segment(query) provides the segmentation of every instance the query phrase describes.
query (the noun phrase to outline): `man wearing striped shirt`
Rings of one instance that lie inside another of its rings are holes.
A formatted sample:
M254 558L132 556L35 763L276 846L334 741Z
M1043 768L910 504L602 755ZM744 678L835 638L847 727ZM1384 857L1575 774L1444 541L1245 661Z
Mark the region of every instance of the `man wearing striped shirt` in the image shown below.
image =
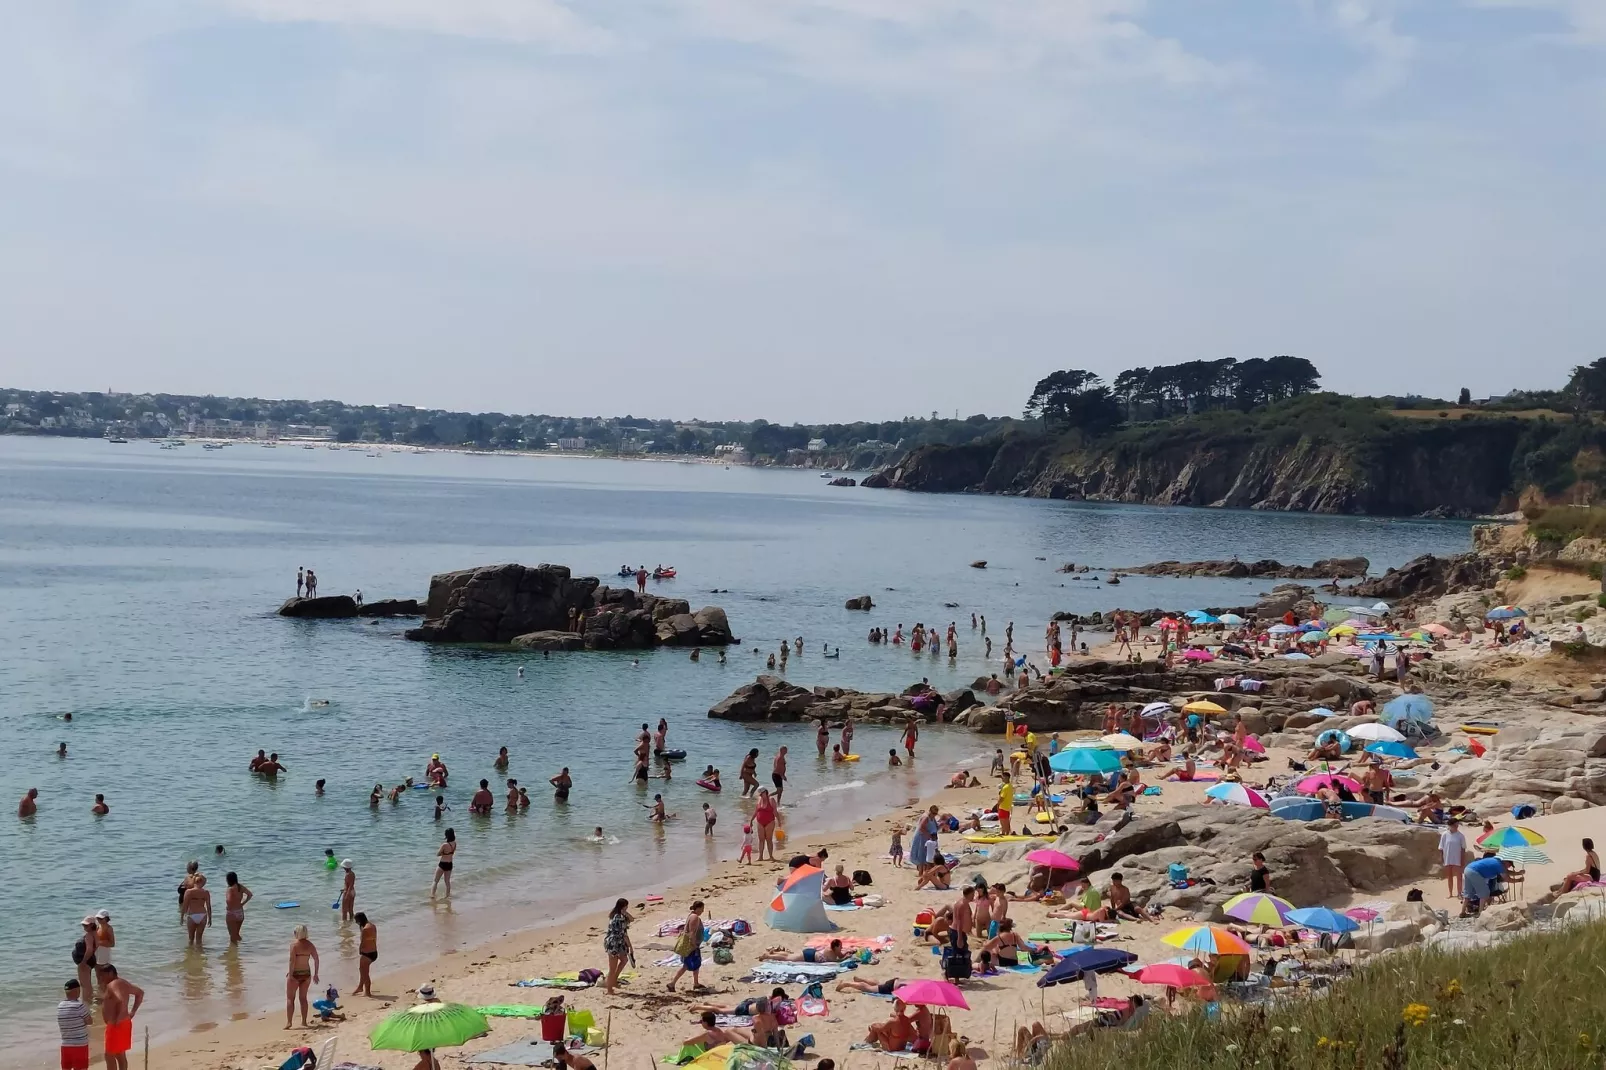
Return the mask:
M78 980L72 979L65 983L65 998L58 1004L57 1017L61 1037L60 1064L62 1070L89 1070L89 1029L92 1011L81 1001L81 987Z

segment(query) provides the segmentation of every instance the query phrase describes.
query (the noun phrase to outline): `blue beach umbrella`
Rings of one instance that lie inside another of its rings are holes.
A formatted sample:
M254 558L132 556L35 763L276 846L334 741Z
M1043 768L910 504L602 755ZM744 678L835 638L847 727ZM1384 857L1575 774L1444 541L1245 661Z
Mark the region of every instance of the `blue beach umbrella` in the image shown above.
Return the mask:
M1093 947L1072 952L1059 959L1037 983L1038 987L1047 987L1078 980L1086 973L1101 973L1119 970L1137 961L1137 956L1130 952L1113 948Z
M1417 758L1418 754L1407 743L1391 741L1379 741L1366 746L1365 750L1369 753L1377 754L1392 758L1411 759Z
M1313 907L1298 909L1288 912L1287 918L1291 922L1316 931L1336 933L1355 931L1360 927L1356 921L1327 907Z
M1426 695L1408 693L1396 697L1385 704L1381 713L1380 720L1391 727L1396 727L1401 721L1427 722L1431 720L1434 712L1433 703Z
M1335 716L1335 711L1326 707L1319 706L1308 711L1309 714L1325 718Z
M1311 655L1304 653L1294 652L1278 656L1284 660L1311 660Z
M1061 751L1049 758L1049 766L1054 772L1084 775L1099 775L1111 773L1121 768L1121 755L1114 750L1101 747L1073 747Z
M1199 616L1192 618L1193 623L1208 625L1222 623L1220 619L1210 614L1203 614Z
M1527 616L1526 611L1514 605L1505 605L1492 608L1486 614L1486 619L1499 620L1523 617Z

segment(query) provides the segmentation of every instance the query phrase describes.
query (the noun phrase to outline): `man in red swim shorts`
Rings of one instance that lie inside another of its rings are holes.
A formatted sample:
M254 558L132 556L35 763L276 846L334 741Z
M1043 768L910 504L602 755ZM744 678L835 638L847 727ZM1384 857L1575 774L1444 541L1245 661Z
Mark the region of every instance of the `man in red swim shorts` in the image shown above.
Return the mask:
M133 1044L133 1018L142 1004L145 993L141 988L118 976L117 968L109 963L102 963L96 968L102 987L102 1016L105 1027L104 1040L105 1064L108 1070L128 1070L128 1054Z

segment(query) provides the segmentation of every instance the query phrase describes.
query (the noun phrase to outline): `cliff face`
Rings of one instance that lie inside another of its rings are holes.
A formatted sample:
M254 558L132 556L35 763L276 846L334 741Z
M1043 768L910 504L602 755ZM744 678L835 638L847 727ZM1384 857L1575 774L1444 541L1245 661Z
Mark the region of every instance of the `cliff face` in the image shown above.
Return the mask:
M1050 439L1021 436L956 448L930 447L916 450L888 469L873 485L924 491L977 491L1062 499L1331 513L1393 515L1472 515L1495 511L1515 498L1510 482L1517 429L1502 424L1444 425L1425 423L1380 436L1273 433L1212 434L1171 428L1152 434L1123 434L1106 441L1070 446Z

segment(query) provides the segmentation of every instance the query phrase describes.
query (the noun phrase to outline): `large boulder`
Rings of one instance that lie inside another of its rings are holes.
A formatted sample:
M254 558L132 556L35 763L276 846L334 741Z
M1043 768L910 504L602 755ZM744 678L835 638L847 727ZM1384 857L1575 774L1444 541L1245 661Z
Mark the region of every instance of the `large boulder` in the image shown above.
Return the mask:
M1343 823L1328 836L1328 853L1351 887L1366 891L1377 891L1428 875L1438 861L1437 836L1433 831L1422 827L1367 818Z
M845 608L849 610L862 611L868 611L874 608L874 604L870 595L862 595L847 599L845 603Z
M652 647L659 642L657 629L648 611L640 609L625 609L613 607L605 607L586 614L583 624L584 645L587 650L626 650Z
M1497 742L1484 760L1489 771L1483 794L1490 796L1530 795L1546 800L1564 797L1580 799L1594 805L1606 805L1606 756L1606 727L1586 723L1543 728L1530 740L1508 743L1495 736Z
M1527 902L1495 903L1483 908L1474 923L1474 929L1484 932L1514 932L1526 928L1531 924L1533 917L1531 906Z
M587 609L600 583L596 578L574 578L566 566L546 564L534 566L503 564L440 574L432 577L422 625L406 633L409 639L436 642L508 643L518 636L540 631L567 630L573 623L571 613Z
M721 607L709 606L698 610L693 616L699 632L699 641L705 645L728 645L737 641L732 632L727 615Z
M357 610L358 616L371 617L421 616L423 612L423 605L415 599L382 599L377 601L364 603Z
M1408 946L1424 939L1423 929L1411 921L1379 921L1364 926L1350 935L1355 949L1375 952Z
M790 683L777 676L766 674L758 677L755 683L744 685L709 710L709 717L713 718L749 722L765 721L784 722L795 722L828 701L824 696L814 691Z
M277 611L280 616L305 619L330 619L353 618L359 615L357 605L353 597L346 595L332 595L309 598L292 598L285 601Z
M578 633L565 631L546 630L529 633L515 637L512 641L512 645L521 649L537 651L568 651L584 649L584 637Z
M658 620L655 633L659 644L689 646L700 645L700 630L696 619L688 611Z

